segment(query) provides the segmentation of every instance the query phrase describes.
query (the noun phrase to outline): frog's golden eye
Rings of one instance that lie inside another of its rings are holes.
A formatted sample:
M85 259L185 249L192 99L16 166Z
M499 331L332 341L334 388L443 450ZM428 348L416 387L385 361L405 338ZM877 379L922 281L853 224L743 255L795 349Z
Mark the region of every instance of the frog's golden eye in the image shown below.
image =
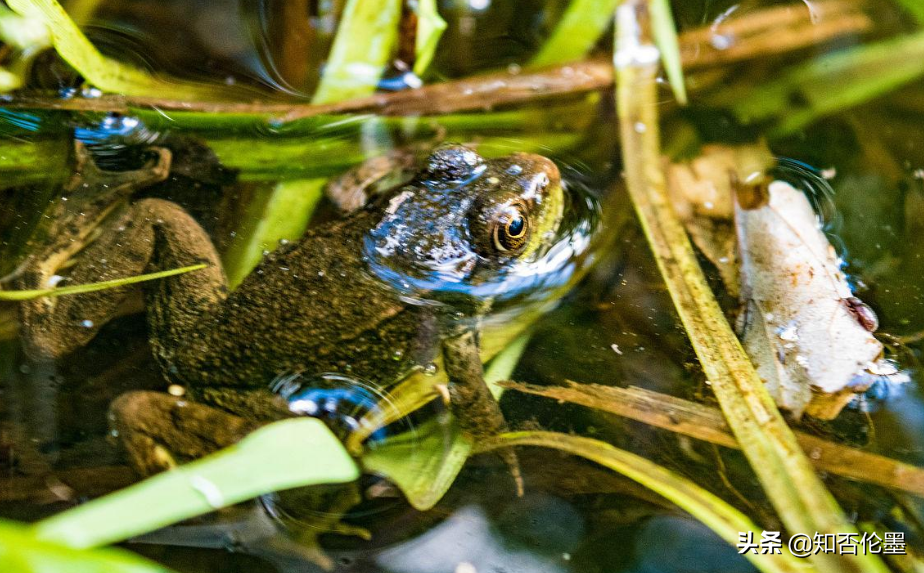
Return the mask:
M529 233L529 224L528 220L520 207L516 206L510 206L501 213L494 225L493 230L493 242L496 249L500 252L505 253L521 249L526 244Z

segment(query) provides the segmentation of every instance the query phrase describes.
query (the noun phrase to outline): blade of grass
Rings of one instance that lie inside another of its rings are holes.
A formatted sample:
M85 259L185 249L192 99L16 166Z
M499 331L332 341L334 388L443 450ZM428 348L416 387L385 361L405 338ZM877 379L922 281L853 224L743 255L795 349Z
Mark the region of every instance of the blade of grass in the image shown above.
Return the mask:
M48 289L24 290L0 290L0 300L9 301L21 301L44 297L52 297L93 292L159 279L200 270L208 266L203 263L189 266L119 279Z
M448 25L438 12L436 0L419 0L417 4L417 16L418 20L415 41L415 59L413 72L418 75L422 75L427 70L434 56L439 41Z
M620 0L572 0L557 26L530 63L530 67L543 67L575 61L584 57L600 39L610 24L612 12Z
M569 381L567 387L552 386L548 387L516 383L504 383L506 388L561 401L566 401L638 421L657 427L726 447L740 449L720 410L694 402L636 387L626 388L596 384L580 384ZM796 438L816 469L859 481L870 483L924 497L924 469L877 454L854 448L799 431L794 431Z
M60 543L76 548L89 548L115 543L171 524L274 491L319 484L345 483L359 478L359 470L339 441L321 421L313 418L298 418L274 423L253 432L237 444L207 457L154 476L127 488L43 520L34 525L34 532L39 539Z
M546 431L508 432L485 445L484 449L519 446L536 446L556 449L585 458L621 474L656 492L671 501L708 527L731 546L737 545L741 532L756 532L758 539L761 531L750 519L717 497L685 478L640 456L594 439ZM763 554L749 552L744 555L756 568L765 573L801 572L807 573L815 570L787 552L780 554Z
M79 573L171 573L170 569L120 549L98 549L90 550L74 549L62 544L36 539L32 531L26 526L0 520L0 561L4 573L49 573L56 572Z
M656 77L659 53L651 42L646 6L642 1L629 0L617 9L615 58L617 81L617 106L628 190L649 244L675 306L730 427L783 522L792 533L856 533L830 493L820 481L773 402L730 327L710 289L681 223L670 205L661 160ZM875 555L818 555L811 559L821 572L842 573L846 571L885 572L886 568Z
M208 100L220 99L225 90L189 83L159 79L144 71L103 56L79 29L56 0L8 0L8 6L24 17L41 20L50 30L55 48L62 57L92 84L105 91L137 96L154 95L171 97L184 100Z
M650 14L654 40L661 54L661 59L670 84L676 98L681 105L686 105L687 97L682 66L682 61L676 27L673 18L669 0L650 0Z
M397 40L401 11L401 0L348 0L341 19L335 39L318 88L312 100L314 104L337 102L367 95L374 92Z

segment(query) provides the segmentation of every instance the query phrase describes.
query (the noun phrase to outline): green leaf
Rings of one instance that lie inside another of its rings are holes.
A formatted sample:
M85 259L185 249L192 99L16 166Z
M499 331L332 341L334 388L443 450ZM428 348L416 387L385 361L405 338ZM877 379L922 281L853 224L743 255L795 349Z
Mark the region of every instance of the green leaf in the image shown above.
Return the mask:
M197 264L176 269L167 270L119 279L48 289L26 290L0 290L0 300L15 301L29 300L41 297L54 297L66 295L87 293L119 287L168 277L204 269L206 264Z
M450 487L473 449L472 441L464 437L455 422L445 424L436 419L428 421L417 428L390 438L382 444L368 449L361 459L365 470L385 476L404 493L412 507L420 511L427 511L436 505Z
M258 197L250 203L247 214L244 218L245 227L237 232L236 240L232 242L223 259L225 271L231 288L236 287L262 259L264 252L275 250L281 240L297 240L304 232L319 200L321 199L326 178L315 178L279 182L261 201Z
M532 431L506 433L491 443L491 448L518 446L537 446L557 449L592 461L619 473L656 492L677 505L708 527L729 544L734 545L738 542L740 532L755 532L758 540L761 530L751 520L731 506L691 481L665 468L635 454L594 439L552 432ZM763 554L748 552L744 556L763 573L809 573L815 570L789 553L777 554Z
M4 573L172 573L167 568L120 549L74 549L61 544L37 539L31 530L26 526L0 520L0 562Z
M677 32L670 7L669 0L650 0L651 23L653 36L661 55L662 63L675 96L679 103L686 105L687 97L682 67L682 63Z
M544 67L578 60L584 57L600 39L612 20L614 11L620 0L572 0L557 26L530 63L530 67Z
M41 539L61 543L77 548L88 548L115 543L183 520L274 491L319 484L345 483L359 478L358 468L340 442L319 419L298 418L273 423L252 433L235 445L202 459L154 476L132 486L39 522L34 526L36 535Z
M219 90L200 85L159 79L144 71L103 56L79 29L56 0L8 0L7 5L22 16L43 22L50 30L55 48L62 57L92 84L105 91L128 95L170 97L179 99L198 100L216 99Z
M417 4L417 26L415 40L415 61L413 71L418 76L423 74L429 66L433 58L440 39L446 28L447 24L439 14L436 0L419 0Z
M779 124L773 128L773 136L783 136L794 132L820 118L866 102L924 76L924 33L918 33L888 40L874 44L847 49L818 58L793 68L777 80L757 90L747 88L745 97L744 89L730 89L714 102L720 105L729 104L738 119L745 123L772 119L775 115L780 117ZM805 102L794 106L793 101Z
M464 465L474 446L473 442L462 434L455 422L444 424L437 420L430 420L419 427L391 438L364 453L362 459L363 465L366 470L382 474L398 486L415 509L425 511L436 505L453 483ZM526 346L529 336L518 337L493 359L485 373L485 378L495 398L499 399L505 389L495 384L510 377Z
M337 102L370 94L374 92L396 44L401 13L401 0L348 0L319 86L312 100L315 104Z
M924 3L920 0L897 0L897 3L903 7L915 20L919 24L924 24Z

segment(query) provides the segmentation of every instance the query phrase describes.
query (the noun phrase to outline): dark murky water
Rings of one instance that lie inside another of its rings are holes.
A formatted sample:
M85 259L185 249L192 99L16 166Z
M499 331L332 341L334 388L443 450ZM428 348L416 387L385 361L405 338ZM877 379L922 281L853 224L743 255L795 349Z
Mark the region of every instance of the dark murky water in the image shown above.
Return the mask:
M454 117L397 120L364 116L320 118L285 126L238 118L223 125L152 108L130 115L0 109L0 156L26 149L21 169L4 171L0 224L3 275L14 268L24 241L68 174L70 140L75 137L90 147L100 165L113 170L143 165L148 145L167 145L184 165L172 183L153 186L144 194L177 200L201 222L224 253L234 253L247 226L247 204L259 204L279 181L332 176L381 151L431 139L444 127L446 139L481 142L494 156L520 150L545 154L556 161L581 202L590 196L608 206L614 242L579 285L539 321L512 378L547 385L575 382L641 387L691 399L713 400L622 191L611 93ZM774 120L744 126L728 109L727 93L746 98L764 91L792 65L819 59L827 53L911 31L912 25L888 2L866 6L875 27L804 50L691 74L692 105L683 111L665 104L665 148L683 149L700 142L741 142L767 138L775 155L807 165L789 176L807 190L831 188L821 196L827 221L858 295L876 310L889 357L912 376L910 384L876 384L834 421L811 429L909 463L924 465L924 401L919 364L924 328L924 243L919 239L924 218L924 83L918 81L785 135L773 135ZM521 453L528 494L515 498L504 465L492 456L475 457L437 508L421 515L393 497L364 504L347 519L372 531L372 542L327 533L320 538L337 571L415 573L507 571L521 573L752 571L749 565L709 530L635 484L578 459L534 448ZM109 324L92 344L59 362L29 360L17 340L15 306L0 306L0 517L32 521L129 483L134 478L108 435L106 411L111 400L129 389L166 389L147 344L143 316L129 313ZM245 98L307 98L317 84L321 56L330 45L338 3L310 3L311 20L295 25L282 0L255 2L176 0L158 3L138 1L103 2L90 24L90 37L103 49L117 52L136 63L181 76L222 83ZM741 454L586 409L510 392L501 403L512 426L529 425L592 436L640 453L708 488L771 529L780 528ZM128 546L181 571L263 571L270 562L282 572L314 570L282 527L262 509L266 501L223 517L170 528ZM450 26L435 64L440 80L527 62L564 10L565 2L450 1L439 4ZM827 475L828 483L849 516L906 530L912 546L920 542L910 525L889 520L888 513L898 502L914 515L924 510L919 499ZM771 2L682 2L677 15L682 30L757 13ZM80 98L76 75L50 54L38 59L30 88ZM278 37L296 35L309 58L294 66ZM396 90L416 80L393 68L383 84ZM837 92L842 76L825 88Z

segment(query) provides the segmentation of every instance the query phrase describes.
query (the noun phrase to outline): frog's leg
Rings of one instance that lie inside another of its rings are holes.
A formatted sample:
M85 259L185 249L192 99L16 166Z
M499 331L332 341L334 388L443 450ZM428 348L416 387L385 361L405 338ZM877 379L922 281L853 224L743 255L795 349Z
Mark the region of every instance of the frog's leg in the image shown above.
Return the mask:
M449 382L450 407L464 434L473 439L476 443L506 430L507 425L498 403L491 393L485 381L478 340L477 330L472 328L443 340L443 359ZM500 454L509 468L516 484L518 496L523 494L523 485L518 460L513 450L501 450Z
M184 210L174 203L158 199L145 199L131 205L119 216L99 229L99 237L82 250L68 276L71 285L135 276L148 271L164 270L202 263L208 264L207 268L147 284L148 319L158 355L163 357L165 349L159 348L158 341L181 341L201 323L203 316L226 296L226 282L218 256L207 234ZM60 357L84 345L94 337L100 328L114 316L119 306L132 291L131 287L120 287L85 294L39 298L20 305L21 331L26 348L33 355ZM48 288L52 278L68 259L55 251L50 258L39 259L25 270L20 285L24 288ZM84 242L72 250L78 251L89 239L80 228L69 234L74 242Z
M221 410L167 394L147 391L134 391L119 396L110 406L110 425L127 452L130 463L142 475L147 476L214 452L233 444L258 427L260 423L231 414Z

